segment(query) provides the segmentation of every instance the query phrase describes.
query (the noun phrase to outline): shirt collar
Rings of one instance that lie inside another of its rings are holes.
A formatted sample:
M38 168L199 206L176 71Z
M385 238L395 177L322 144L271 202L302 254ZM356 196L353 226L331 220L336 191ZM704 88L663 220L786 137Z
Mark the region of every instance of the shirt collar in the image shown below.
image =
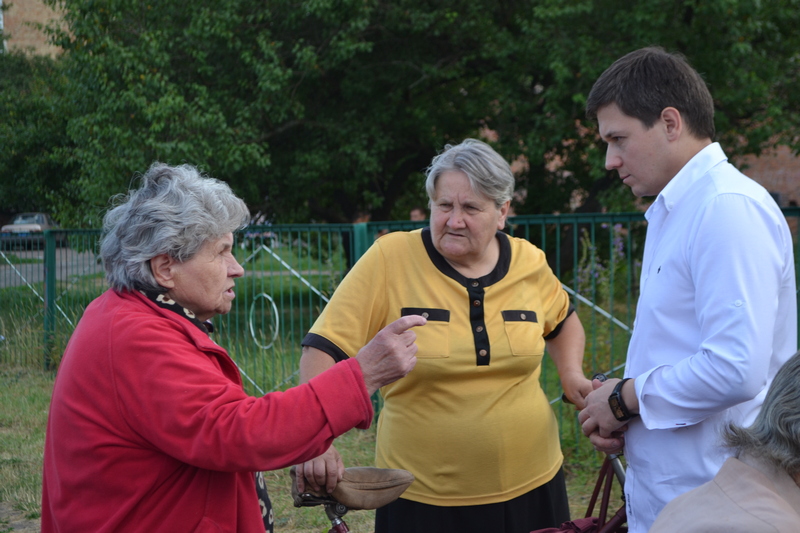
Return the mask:
M692 185L704 176L715 166L727 160L726 156L719 143L712 143L704 148L692 157L684 166L667 184L658 196L654 204L661 202L667 210L671 211L681 200Z
M202 322L197 319L193 312L183 307L173 300L165 293L147 289L138 291L160 308L169 310L188 320L202 331L207 334L213 333L214 328L210 321Z
M489 286L503 279L508 272L510 266L511 256L511 248L508 236L501 231L497 231L496 235L499 245L499 257L494 269L488 274L474 280L478 282L480 286ZM464 286L472 285L472 279L468 278L457 271L436 249L432 241L430 227L425 227L421 232L423 242L429 257L433 264L445 275L455 280Z

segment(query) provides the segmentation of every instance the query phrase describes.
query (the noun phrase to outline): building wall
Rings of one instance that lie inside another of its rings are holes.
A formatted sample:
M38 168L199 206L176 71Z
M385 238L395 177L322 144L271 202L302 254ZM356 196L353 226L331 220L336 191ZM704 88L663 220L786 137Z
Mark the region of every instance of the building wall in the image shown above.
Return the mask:
M747 175L759 183L772 193L777 193L777 197L781 207L794 206L800 205L800 158L793 154L787 146L780 146L775 149L765 151L760 157L746 156L733 161Z
M3 29L6 40L6 46L9 51L22 50L38 54L54 56L60 52L60 48L47 44L47 36L32 24L39 23L46 25L52 20L58 18L57 14L41 0L3 0L3 4L8 7L3 16Z

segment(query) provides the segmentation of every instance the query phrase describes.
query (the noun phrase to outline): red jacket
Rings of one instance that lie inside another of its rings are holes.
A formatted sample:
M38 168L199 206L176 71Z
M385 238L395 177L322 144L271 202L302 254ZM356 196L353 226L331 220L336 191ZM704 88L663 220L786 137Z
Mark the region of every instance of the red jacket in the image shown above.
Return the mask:
M245 395L237 368L226 352L196 326L173 311L161 309L140 294L107 291L88 306L66 349L54 386L45 443L41 532L59 532L265 532L256 495L253 472L278 469L316 457L327 449L335 437L354 427L368 428L374 415L357 360L344 361L304 385L258 398Z

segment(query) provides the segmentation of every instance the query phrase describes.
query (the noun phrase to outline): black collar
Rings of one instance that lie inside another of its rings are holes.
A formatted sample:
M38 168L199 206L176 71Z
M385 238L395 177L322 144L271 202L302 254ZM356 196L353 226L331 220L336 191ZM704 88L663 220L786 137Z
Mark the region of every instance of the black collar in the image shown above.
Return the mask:
M508 272L510 266L511 256L511 248L508 236L501 231L497 231L495 236L498 241L500 251L497 263L492 271L488 274L477 279L481 286L489 286L503 279ZM476 280L466 277L457 271L436 249L432 241L430 227L425 227L421 233L423 242L429 257L433 264L445 275L455 280L459 283L466 287L471 286L471 282Z
M193 312L179 305L165 293L151 290L140 290L141 293L160 308L169 310L188 320L202 331L207 334L213 333L213 326L210 321L202 322L197 319Z

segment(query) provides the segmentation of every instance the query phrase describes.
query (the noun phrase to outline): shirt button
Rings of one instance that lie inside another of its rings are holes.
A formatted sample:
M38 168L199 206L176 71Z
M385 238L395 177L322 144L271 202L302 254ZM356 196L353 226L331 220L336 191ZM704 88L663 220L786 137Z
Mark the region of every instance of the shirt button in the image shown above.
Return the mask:
M472 281L471 285L474 287L478 287L479 286L479 282L477 281Z
M487 354L487 350L483 349L479 351L479 355L483 357L485 357Z
M477 326L476 328L476 332L480 333L483 332L484 329L483 326Z
M735 306L737 307L741 307L743 304L744 303L740 300L736 300L734 303Z
M526 319L526 315L525 313L521 313L520 316L521 319L524 320Z
M427 312L423 312L421 316L422 316L422 317L427 319L429 317L429 313Z
M474 300L473 302L473 306L478 307L481 305L481 301L479 300Z

